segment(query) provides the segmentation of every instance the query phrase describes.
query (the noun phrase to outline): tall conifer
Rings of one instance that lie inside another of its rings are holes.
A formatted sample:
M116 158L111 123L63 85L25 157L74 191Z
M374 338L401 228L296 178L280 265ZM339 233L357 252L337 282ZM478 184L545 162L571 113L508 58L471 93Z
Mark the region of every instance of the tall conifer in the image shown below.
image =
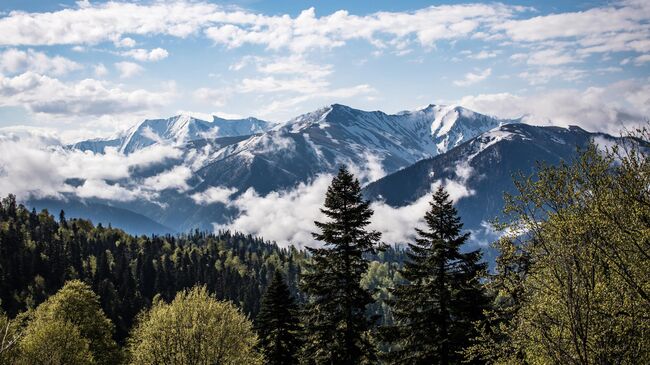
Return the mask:
M313 257L303 277L302 290L310 297L305 309L306 345L304 351L307 363L330 364L354 364L375 362L375 352L367 334L373 322L366 317L366 306L373 302L372 294L361 287L360 281L369 264L363 254L374 253L381 233L365 230L373 213L368 202L363 200L359 181L343 166L327 190L324 208L320 210L330 219L326 222L315 222L321 233L313 233L314 239L323 242L324 248L308 248Z
M259 346L265 358L265 364L274 365L289 365L298 363L297 356L300 346L299 332L300 328L297 316L297 306L293 298L282 274L276 269L273 279L262 299L261 307L256 319L256 327L259 337Z
M392 309L396 325L384 330L386 337L393 345L387 357L392 363L415 364L454 364L462 362L462 350L469 346L472 330L472 323L480 318L487 302L479 281L486 268L485 264L479 262L481 255L479 250L463 253L459 250L469 237L469 233L461 234L462 224L447 192L441 186L434 194L429 210L425 215L426 230L417 229L418 238L411 244L408 259L400 273L407 282L391 290L395 298L392 304Z

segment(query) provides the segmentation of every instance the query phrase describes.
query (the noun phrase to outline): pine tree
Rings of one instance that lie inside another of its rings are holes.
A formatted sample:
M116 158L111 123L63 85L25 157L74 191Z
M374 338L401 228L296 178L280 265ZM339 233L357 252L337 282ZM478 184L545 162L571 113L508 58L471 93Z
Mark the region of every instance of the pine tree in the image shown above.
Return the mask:
M469 233L461 234L462 224L447 193L441 185L434 194L429 210L425 215L426 230L417 229L418 238L409 246L408 259L400 273L407 282L394 288L392 292L395 298L392 303L392 311L397 324L384 330L385 338L394 345L387 357L391 363L418 364L439 364L443 365L462 362L461 351L469 346L468 339L472 337L473 329L472 323L480 319L487 302L479 281L481 275L487 267L479 261L481 257L479 250L461 254L460 248L469 238Z
M326 193L325 206L321 211L329 218L329 222L314 222L321 232L313 234L314 238L324 244L324 248L308 248L312 256L303 279L302 290L310 297L305 309L306 345L303 349L307 363L332 364L353 364L375 362L374 348L369 340L368 332L373 322L365 316L366 308L373 300L371 293L361 287L360 281L369 264L363 254L375 253L380 233L365 230L373 213L368 202L363 200L359 182L344 166L333 180Z
M272 365L289 365L298 363L297 354L300 348L299 331L299 321L296 316L298 308L282 275L279 270L276 270L273 278L265 294L262 299L260 312L258 314L256 320L256 327L259 337L259 345L265 358L265 363Z

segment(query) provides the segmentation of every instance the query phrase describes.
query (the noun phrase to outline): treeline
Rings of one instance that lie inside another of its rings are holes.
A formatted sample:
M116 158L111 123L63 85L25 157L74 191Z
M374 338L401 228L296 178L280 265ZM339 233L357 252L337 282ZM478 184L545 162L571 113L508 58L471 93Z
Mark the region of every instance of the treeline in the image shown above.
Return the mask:
M99 295L101 307L116 327L116 339L122 343L132 327L135 316L144 308L149 307L156 295L167 301L172 300L178 291L202 284L219 299L232 301L246 313L253 316L259 311L260 299L274 272L279 270L285 273L293 294L297 294L297 283L305 253L293 248L282 249L261 239L240 234L195 232L187 235L171 236L135 237L112 227L93 226L88 220L68 219L61 213L58 221L46 211L35 213L16 203L15 197L9 196L0 203L0 305L9 317L15 317L18 313L37 306L60 289L66 281L77 279L86 283Z
M404 253L382 246L380 234L368 228L373 213L355 177L343 167L328 189L322 211L328 219L316 223L315 237L323 246L302 251L281 249L250 237L230 234L137 238L109 228L93 227L86 221L60 219L59 223L45 213L28 212L9 198L2 202L0 247L1 303L9 315L1 317L0 360L9 363L80 364L103 363L162 364L458 364L650 364L650 165L647 160L648 132L641 130L608 149L592 145L573 163L540 167L537 175L516 179L518 194L507 196L503 220L496 224L503 234L493 247L498 251L495 273L488 273L479 251L469 251L464 247L469 237L444 187L435 190L422 226Z

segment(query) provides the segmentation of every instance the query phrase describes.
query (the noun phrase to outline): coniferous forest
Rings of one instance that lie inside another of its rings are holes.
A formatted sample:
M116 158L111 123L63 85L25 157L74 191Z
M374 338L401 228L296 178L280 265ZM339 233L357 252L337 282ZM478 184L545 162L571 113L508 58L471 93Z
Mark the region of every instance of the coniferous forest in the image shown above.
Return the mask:
M315 239L323 244L305 250L283 248L259 238L228 232L207 233L198 231L176 236L133 236L113 227L95 226L89 221L25 209L12 195L1 200L0 208L0 364L504 364L649 364L650 358L650 165L647 158L648 131L640 130L607 150L591 145L577 159L552 166L541 165L533 176L513 176L518 193L505 196L505 211L494 224L501 234L491 247L497 254L495 269L490 271L480 251L468 249L469 237L447 191L441 186L432 193L428 211L414 241L399 249L383 245L380 234L368 228L373 212L356 177L343 166L329 187L322 210L327 219L316 223Z

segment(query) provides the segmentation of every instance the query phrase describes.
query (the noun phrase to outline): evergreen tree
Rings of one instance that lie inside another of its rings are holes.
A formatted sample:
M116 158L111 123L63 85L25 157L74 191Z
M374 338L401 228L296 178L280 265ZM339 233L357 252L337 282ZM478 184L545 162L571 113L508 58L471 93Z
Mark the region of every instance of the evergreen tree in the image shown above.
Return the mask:
M360 183L344 166L328 188L325 201L325 207L321 210L330 220L326 222L315 222L321 232L313 234L314 238L324 243L324 248L309 248L312 258L303 277L302 290L310 297L305 309L306 345L304 349L306 363L333 364L353 364L375 362L374 348L369 340L368 332L373 322L365 316L366 308L373 300L371 293L361 287L360 282L369 265L363 254L374 254L380 236L378 232L365 230L373 213L368 203L362 199Z
M462 223L447 193L441 185L434 194L429 210L425 215L426 230L416 229L419 237L409 246L408 259L400 273L407 282L394 288L392 292L395 298L392 304L392 309L396 324L384 331L389 342L393 342L393 347L386 357L393 363L416 364L443 364L460 363L462 359L462 351L469 346L474 321L479 320L487 303L487 299L478 280L487 267L479 261L481 256L478 250L461 254L460 247L468 240L469 234L461 234Z
M297 306L283 277L279 270L276 270L273 278L265 294L262 299L260 312L258 314L256 320L256 328L260 338L259 345L265 358L265 363L272 365L284 365L297 364L297 353L300 348L299 331L299 321L296 316Z

